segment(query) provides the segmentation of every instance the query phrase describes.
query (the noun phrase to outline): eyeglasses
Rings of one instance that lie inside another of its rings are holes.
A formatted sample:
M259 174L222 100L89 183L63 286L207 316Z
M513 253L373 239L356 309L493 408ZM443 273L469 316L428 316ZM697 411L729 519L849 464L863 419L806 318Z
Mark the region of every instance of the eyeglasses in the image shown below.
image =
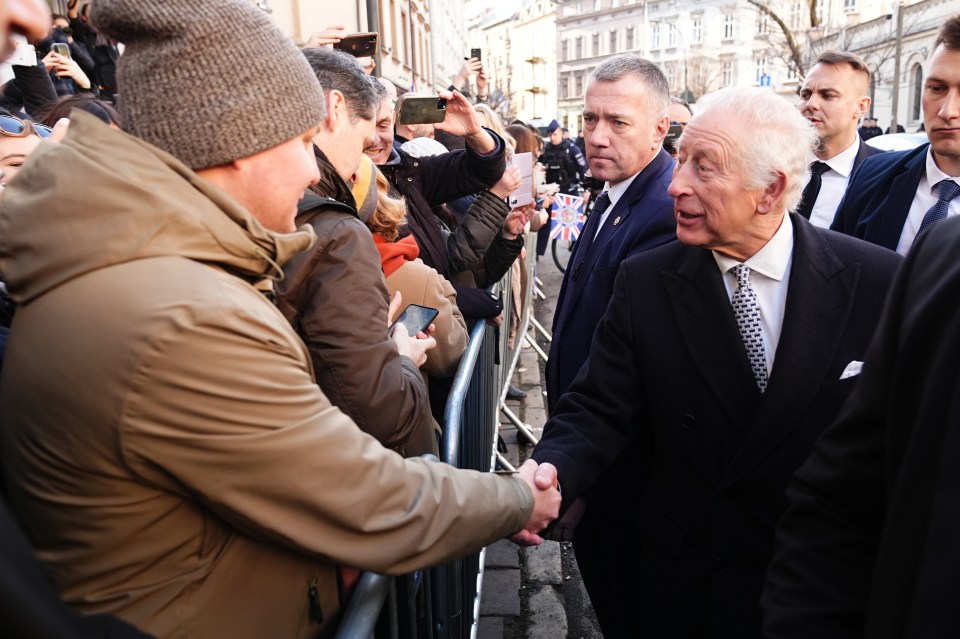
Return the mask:
M0 135L11 137L25 137L33 133L42 139L46 139L51 135L52 131L50 127L32 122L28 120L22 120L13 116L7 115L0 115Z

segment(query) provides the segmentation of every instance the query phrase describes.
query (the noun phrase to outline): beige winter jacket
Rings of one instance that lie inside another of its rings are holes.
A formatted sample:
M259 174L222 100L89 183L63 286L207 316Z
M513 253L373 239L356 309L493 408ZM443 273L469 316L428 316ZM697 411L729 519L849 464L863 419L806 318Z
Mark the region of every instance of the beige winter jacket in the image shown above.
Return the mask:
M5 489L40 558L66 600L84 612L111 612L161 637L306 637L320 629L310 599L316 599L326 625L338 612L333 562L397 574L447 560L521 528L533 507L531 494L521 480L400 458L357 429L318 389L304 345L263 293L283 262L313 241L309 231L280 236L266 230L235 201L170 156L80 112L62 145L42 144L7 190L0 211L0 273L19 304L0 384L0 446Z

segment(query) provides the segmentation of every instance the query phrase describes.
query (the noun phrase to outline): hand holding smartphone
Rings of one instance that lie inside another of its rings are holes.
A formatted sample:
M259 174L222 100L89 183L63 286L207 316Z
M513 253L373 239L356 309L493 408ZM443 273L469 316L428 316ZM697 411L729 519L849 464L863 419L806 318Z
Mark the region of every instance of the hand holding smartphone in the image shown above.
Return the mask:
M411 304L406 307L398 318L388 329L388 335L392 335L394 330L398 324L403 324L410 336L415 336L420 332L425 332L433 322L439 313L438 309L416 304Z
M337 43L333 44L333 48L343 51L355 57L368 57L375 56L378 50L378 34L375 32L364 32L362 33L355 33L344 37Z

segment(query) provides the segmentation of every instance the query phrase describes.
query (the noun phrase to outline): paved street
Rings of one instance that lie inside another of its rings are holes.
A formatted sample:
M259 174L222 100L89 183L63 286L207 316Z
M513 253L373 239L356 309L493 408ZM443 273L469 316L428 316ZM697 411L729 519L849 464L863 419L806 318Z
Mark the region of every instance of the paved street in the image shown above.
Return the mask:
M602 639L592 608L581 581L570 544L547 541L538 548L521 549L508 541L501 541L487 549L481 603L479 639ZM520 400L508 400L509 409L539 435L546 417L543 389L543 364L532 348L524 347L513 382L525 391L528 395ZM562 275L555 266L549 252L538 263L538 274L546 299L536 299L534 308L536 317L549 332ZM516 428L504 416L501 420L501 435L507 445L507 458L514 464L520 463L532 448L524 442L518 442ZM545 352L549 349L549 344L540 335L537 342Z

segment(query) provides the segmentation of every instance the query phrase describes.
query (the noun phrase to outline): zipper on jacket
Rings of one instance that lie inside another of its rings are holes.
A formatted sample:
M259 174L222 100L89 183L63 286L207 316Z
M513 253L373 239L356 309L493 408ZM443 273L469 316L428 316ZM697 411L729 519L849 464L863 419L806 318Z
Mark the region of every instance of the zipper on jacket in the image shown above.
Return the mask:
M309 618L313 621L319 624L323 623L324 617L320 601L320 597L316 578L312 578L309 585L308 592Z

